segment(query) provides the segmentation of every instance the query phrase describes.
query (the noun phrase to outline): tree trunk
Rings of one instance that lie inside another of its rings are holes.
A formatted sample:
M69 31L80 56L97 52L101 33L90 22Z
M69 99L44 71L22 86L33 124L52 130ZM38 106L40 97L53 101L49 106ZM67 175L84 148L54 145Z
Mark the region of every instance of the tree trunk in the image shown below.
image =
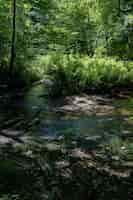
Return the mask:
M118 0L118 15L120 18L121 10L121 0Z
M13 7L12 22L12 35L11 46L10 59L9 70L9 74L12 75L14 67L15 53L15 47L16 33L16 0L12 0L13 2Z

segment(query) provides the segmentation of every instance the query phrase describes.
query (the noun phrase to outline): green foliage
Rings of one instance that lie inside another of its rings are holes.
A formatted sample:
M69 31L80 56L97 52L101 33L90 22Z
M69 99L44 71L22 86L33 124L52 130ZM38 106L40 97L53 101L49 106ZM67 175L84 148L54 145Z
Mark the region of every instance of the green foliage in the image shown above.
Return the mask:
M45 69L43 73L48 75L52 78L54 82L53 87L53 91L56 95L61 94L81 92L85 91L88 92L94 89L95 90L102 90L103 92L109 90L114 87L124 86L128 86L132 84L133 80L132 78L133 76L133 64L132 62L128 62L118 61L116 59L108 57L99 58L95 57L91 58L87 56L83 56L70 54L53 54L42 57L38 60L43 62L39 62L40 68L41 68Z
M9 13L11 8L10 1L8 0L7 1L3 3L3 2L4 1L0 0L0 28L1 26L0 31L0 63L4 63L7 62L7 57L9 56L8 54L8 50L10 39L10 34L11 32L9 28L8 28L10 25L10 17Z
M128 59L132 60L133 58L133 53L132 55L133 47L133 15L127 15L124 20L124 24L122 24L116 27L115 32L109 42L110 50L110 54L114 55L113 56L117 55L119 57L123 59Z
M68 52L78 52L82 54L86 53L91 54L93 51L93 46L95 35L95 20L92 14L92 10L94 10L94 8L93 4L91 0L73 1L70 2L62 0L60 1L57 0L57 10L55 13L55 18L50 21L48 25L48 38L49 48L57 51Z
M133 5L130 0L129 1L121 0L112 0L114 1L106 0L98 0L97 3L97 10L98 8L100 14L99 17L99 35L100 39L98 42L102 41L103 45L106 49L106 54L109 55L117 56L122 59L131 59L131 61L133 57L132 57L131 53L133 50L133 45L131 37L132 38L133 37L132 26L131 18L128 16L132 16L132 11Z
M69 1L65 0L54 0L48 1L44 0L34 1L16 0L16 27L15 50L14 76L21 81L28 83L32 80L36 80L43 77L44 71L43 63L49 62L53 62L59 65L56 71L60 72L57 76L58 79L64 81L65 88L69 88L70 92L73 92L73 88L77 91L85 85L92 85L92 87L101 87L105 81L109 84L108 88L110 88L112 83L117 85L122 82L128 84L125 77L132 77L132 71L128 72L124 75L125 66L121 70L121 66L126 64L116 61L115 58L124 60L133 60L133 33L132 29L133 25L133 18L132 11L133 5L131 0L126 1L124 0L100 0L96 1L88 0ZM12 5L10 0L4 1L0 0L0 67L1 77L5 77L8 76L10 57L12 27L11 23L12 19ZM106 74L108 70L111 70L111 74L106 78ZM78 65L83 66L83 70L79 69ZM87 55L89 55L93 59L88 59ZM43 56L51 54L52 51L54 53L50 56ZM72 88L67 83L74 85ZM116 57L112 60L112 56ZM106 58L101 59L102 56ZM59 58L63 55L63 58ZM92 67L86 67L90 65ZM58 83L59 85L63 83Z

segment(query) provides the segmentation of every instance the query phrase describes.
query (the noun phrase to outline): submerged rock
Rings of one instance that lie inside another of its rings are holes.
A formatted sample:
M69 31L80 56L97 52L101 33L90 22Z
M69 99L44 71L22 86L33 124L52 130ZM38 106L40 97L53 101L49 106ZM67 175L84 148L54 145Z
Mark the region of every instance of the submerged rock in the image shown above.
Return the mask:
M2 133L10 137L11 136L19 136L23 135L23 131L16 130L10 129L6 129L2 130Z
M121 166L127 168L133 168L133 161L126 161L122 163Z
M79 112L82 113L89 115L95 114L96 115L107 115L113 112L114 108L111 104L112 101L109 99L103 97L93 96L86 95L78 96L75 95L75 96L66 97L62 106L55 108L55 111L58 112L62 112L79 113Z
M75 148L77 149L73 149L70 155L71 160L79 160L82 159L80 160L87 159L92 159L92 156L89 154L84 153L80 148Z
M45 145L46 150L52 152L52 151L55 152L60 151L61 148L60 145L58 145L53 143L49 143Z
M79 137L77 140L77 146L78 146L87 151L89 151L97 149L102 139L102 136L90 136L86 137Z
M0 136L0 145L3 145L11 143L13 140L11 138L3 137L5 136Z
M69 167L70 163L68 161L62 160L64 161L60 161L56 162L56 168L59 168L60 169Z
M30 199L49 199L79 200L95 199L99 200L110 199L108 200L117 199L115 200L124 199L132 199L133 172L132 168L133 168L132 162L125 162L123 167L119 168L119 166L114 168L106 160L96 159L92 158L91 154L85 153L81 148L76 148L72 150L67 152L61 157L58 155L55 159L55 152L59 151L61 146L55 143L48 142L40 146L40 144L33 147L22 148L21 151L17 151L10 146L4 149L0 148L0 159L1 157L0 174L1 180L4 191L7 191L7 187L19 194L26 199L30 196ZM53 156L54 157L45 156L45 154L51 155L51 151ZM47 148L50 152L43 151ZM94 140L99 138L95 137ZM35 150L38 149L38 152Z

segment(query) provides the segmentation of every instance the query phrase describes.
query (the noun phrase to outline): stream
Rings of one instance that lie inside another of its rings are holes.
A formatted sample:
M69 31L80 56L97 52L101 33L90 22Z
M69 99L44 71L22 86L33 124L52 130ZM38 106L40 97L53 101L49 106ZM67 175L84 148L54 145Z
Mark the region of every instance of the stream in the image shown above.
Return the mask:
M19 91L12 93L8 92L1 92L0 101L0 126L2 131L11 134L19 134L31 136L38 138L55 139L63 136L69 139L72 137L86 137L95 138L99 137L101 138L100 142L103 143L108 142L115 146L121 146L124 140L128 144L130 143L132 146L133 136L133 98L121 99L109 99L105 97L88 95L74 96L70 97L53 99L48 97L47 92L44 86L40 84L41 85L34 86L30 89L23 92Z

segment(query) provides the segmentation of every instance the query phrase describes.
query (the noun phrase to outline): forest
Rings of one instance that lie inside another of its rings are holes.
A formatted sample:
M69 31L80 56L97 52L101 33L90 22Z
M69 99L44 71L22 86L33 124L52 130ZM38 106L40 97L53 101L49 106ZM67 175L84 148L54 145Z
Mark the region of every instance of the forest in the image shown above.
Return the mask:
M98 200L124 200L133 199L133 191L132 187L133 181L133 0L20 0L0 0L0 200Z

